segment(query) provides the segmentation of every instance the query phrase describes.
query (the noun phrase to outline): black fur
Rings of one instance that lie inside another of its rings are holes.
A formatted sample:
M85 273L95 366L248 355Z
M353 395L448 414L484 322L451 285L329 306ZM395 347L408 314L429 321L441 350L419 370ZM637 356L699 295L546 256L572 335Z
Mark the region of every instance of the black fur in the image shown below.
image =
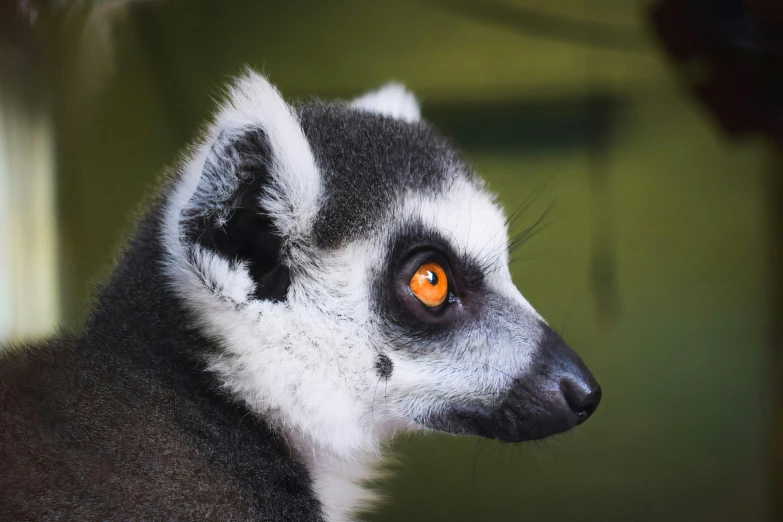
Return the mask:
M431 346L450 347L448 340L460 325L479 320L485 311L485 303L492 299L492 294L486 290L481 262L464 252L456 251L451 244L439 231L428 228L416 220L412 220L395 234L373 288L372 294L374 309L385 320L380 323L385 336L389 339L397 339L391 346L402 347L414 353L421 351L431 351ZM449 296L443 304L434 309L426 306L412 295L409 285L410 279L418 268L426 262L436 262L444 268L448 279Z
M386 216L389 209L399 202L404 190L440 192L456 176L474 178L472 173L466 169L447 140L424 123L410 123L387 117L381 117L343 105L314 103L300 107L299 113L301 124L322 173L326 200L325 204L319 211L315 226L315 240L318 246L329 248L338 246L348 241L359 239L374 229L378 221Z
M393 369L393 361L387 356L383 354L379 354L378 360L376 364L376 368L380 377L388 378L392 375Z
M161 270L158 209L153 211L142 224L116 269L100 291L96 306L80 333L59 335L49 341L14 347L0 355L0 520L218 520L323 521L321 507L312 490L310 477L304 468L290 457L289 450L261 419L220 393L202 368L197 355L211 350L210 341L192 329L193 319L169 289Z

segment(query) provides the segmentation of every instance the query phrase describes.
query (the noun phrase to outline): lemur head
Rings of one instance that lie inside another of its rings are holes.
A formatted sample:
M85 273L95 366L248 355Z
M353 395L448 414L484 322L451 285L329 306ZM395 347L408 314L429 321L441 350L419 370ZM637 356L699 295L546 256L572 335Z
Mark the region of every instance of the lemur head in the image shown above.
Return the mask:
M264 78L250 71L230 89L228 100L200 145L195 148L170 191L164 220L167 275L205 333L216 341L217 350L204 355L208 366L230 394L267 418L295 442L346 455L369 447L398 430L429 429L515 441L537 439L568 430L588 418L600 402L601 389L580 359L530 305L513 284L508 267L506 219L493 196L443 137L420 119L417 100L400 85L391 85L350 102L288 105Z

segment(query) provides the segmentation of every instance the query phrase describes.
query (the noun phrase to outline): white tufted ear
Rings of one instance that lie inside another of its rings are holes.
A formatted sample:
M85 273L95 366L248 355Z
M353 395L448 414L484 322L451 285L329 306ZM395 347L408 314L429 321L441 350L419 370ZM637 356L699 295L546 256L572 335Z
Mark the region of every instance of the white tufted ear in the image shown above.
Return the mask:
M282 243L305 237L316 217L321 189L321 177L309 144L295 112L266 78L249 69L228 91L228 97L202 140L185 163L168 196L164 225L164 244L168 252L167 261L168 271L178 291L197 307L210 311L214 306L214 294L239 305L245 304L250 298L280 299L286 284L279 286L280 294L261 296L260 291L268 289L269 277L276 279L277 267L284 267ZM263 247L252 252L242 250L249 244ZM289 258L299 253L290 247L285 253ZM267 269L254 272L250 268L262 266Z
M374 91L369 92L353 100L351 105L357 108L370 112L402 120L408 122L416 122L420 120L420 107L415 95L409 91L400 83L388 83L379 89Z
M180 238L182 221L210 214L217 225L223 227L226 217L234 214L237 194L243 192L242 185L262 177L264 182L256 188L266 213L272 216L281 235L288 237L299 237L307 230L317 211L321 184L320 174L308 142L301 128L295 112L283 99L277 89L262 76L249 69L229 90L227 98L202 142L185 166L170 200L168 211L170 240L175 243Z

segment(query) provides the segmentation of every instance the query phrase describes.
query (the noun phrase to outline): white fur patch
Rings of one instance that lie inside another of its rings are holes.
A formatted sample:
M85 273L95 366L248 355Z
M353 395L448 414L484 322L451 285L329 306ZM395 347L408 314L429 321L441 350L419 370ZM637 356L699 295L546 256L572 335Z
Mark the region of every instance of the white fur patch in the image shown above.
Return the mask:
M400 83L388 83L379 89L374 91L369 92L352 101L351 106L367 111L412 123L420 120L420 107L418 101L415 96Z

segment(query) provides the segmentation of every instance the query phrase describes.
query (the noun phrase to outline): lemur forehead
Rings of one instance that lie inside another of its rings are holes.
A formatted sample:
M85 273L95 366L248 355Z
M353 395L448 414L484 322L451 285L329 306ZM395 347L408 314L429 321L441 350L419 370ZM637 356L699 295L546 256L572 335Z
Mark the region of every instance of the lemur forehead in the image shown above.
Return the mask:
M343 104L312 103L299 107L298 114L303 130L312 150L322 176L323 203L317 215L314 230L315 239L319 246L328 248L365 237L397 209L402 209L404 200L412 194L422 194L434 197L443 193L461 179L475 184L475 176L463 162L447 140L423 122L411 122L381 116Z

